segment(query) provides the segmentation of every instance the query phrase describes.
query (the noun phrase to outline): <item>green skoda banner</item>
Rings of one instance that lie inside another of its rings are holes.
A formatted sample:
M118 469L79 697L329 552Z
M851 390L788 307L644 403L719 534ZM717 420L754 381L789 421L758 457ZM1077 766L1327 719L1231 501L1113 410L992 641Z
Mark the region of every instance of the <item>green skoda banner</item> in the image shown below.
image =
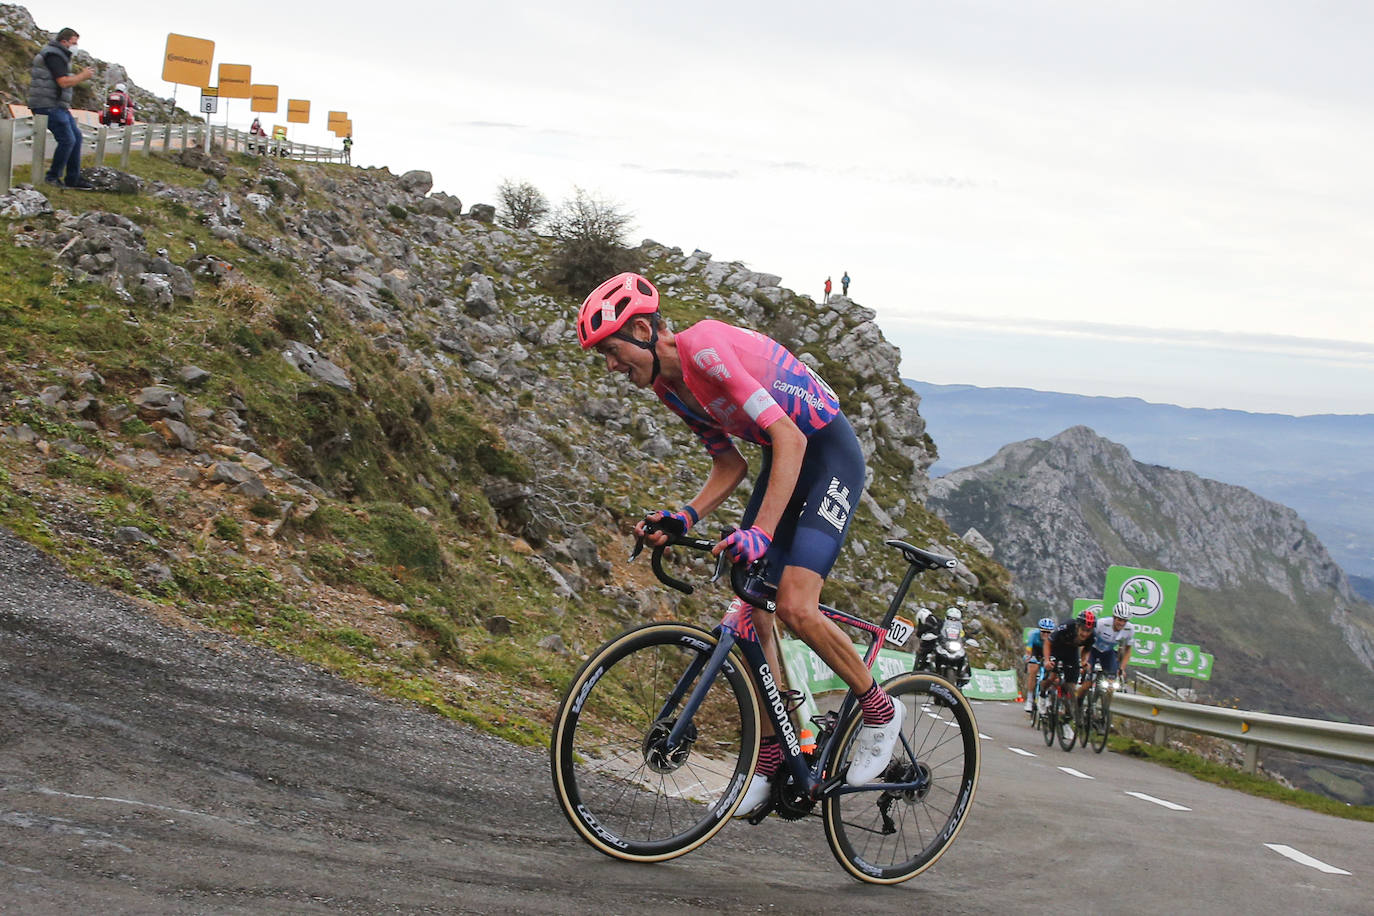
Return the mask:
M1202 651L1199 646L1136 637L1129 664L1135 666L1157 668L1163 666L1172 674L1210 681L1214 660L1213 656Z
M1107 571L1103 604L1106 613L1111 613L1117 604L1123 602L1132 608L1131 623L1138 637L1166 641L1171 637L1179 589L1179 577L1176 573L1118 566L1111 566Z
M800 713L804 722L820 712L813 697L824 692L847 689L843 680L801 640L793 638L779 639L779 646L789 685L806 694ZM970 682L962 692L971 699L1014 700L1018 693L1016 672L972 668ZM880 682L913 669L914 655L883 648L874 667L874 676ZM861 655L866 651L865 647L856 645L856 649Z
M1100 599L1086 599L1081 598L1073 600L1073 617L1076 618L1085 611L1089 610L1093 611L1094 615L1100 618L1103 613L1103 601Z

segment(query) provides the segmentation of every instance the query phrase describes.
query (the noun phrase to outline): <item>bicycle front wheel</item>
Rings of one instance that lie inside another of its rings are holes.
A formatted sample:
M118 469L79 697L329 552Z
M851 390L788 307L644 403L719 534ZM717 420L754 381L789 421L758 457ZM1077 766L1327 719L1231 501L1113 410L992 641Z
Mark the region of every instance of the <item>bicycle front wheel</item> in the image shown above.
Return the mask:
M1058 697L1052 694L1049 698L1048 708L1040 717L1043 738L1047 747L1053 746L1058 725Z
M682 624L647 624L616 637L592 655L575 676L558 711L551 740L551 767L557 799L566 817L584 841L609 856L630 861L653 862L679 857L704 843L728 822L756 765L759 735L754 685L737 653L732 652L707 692L678 746L668 747L668 738L718 641L703 629Z
M827 841L838 862L855 878L873 884L896 884L916 876L934 864L956 838L969 813L979 777L981 757L978 730L971 705L955 687L940 678L926 674L901 674L882 685L895 702L904 704L903 730L888 766L877 782L910 784L910 789L845 791L843 786L825 798L823 812ZM829 773L844 773L862 720L856 711L841 727L837 754Z
M1079 726L1076 705L1073 701L1071 693L1058 701L1056 720L1057 736L1060 747L1067 752L1071 752L1076 744Z
M1095 736L1093 740L1093 748L1096 753L1101 753L1105 748L1109 735L1111 719L1110 714L1110 707L1112 694L1109 690L1103 694L1094 708L1093 728Z

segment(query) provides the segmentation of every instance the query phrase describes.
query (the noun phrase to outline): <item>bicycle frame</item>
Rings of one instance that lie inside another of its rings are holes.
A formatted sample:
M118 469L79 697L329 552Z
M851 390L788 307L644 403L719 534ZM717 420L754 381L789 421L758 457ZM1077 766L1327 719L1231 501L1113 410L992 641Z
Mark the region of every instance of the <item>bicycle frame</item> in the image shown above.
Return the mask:
M819 748L815 765L807 762L774 675L763 652L753 620L754 609L775 613L777 604L770 596L753 594L731 575L739 597L713 632L719 641L708 660L693 662L675 685L659 712L659 721L667 721L685 694L688 686L696 679L697 685L682 707L665 743L669 754L686 740L694 715L721 669L729 663L729 653L737 644L749 666L750 675L759 691L765 712L781 740L785 763L806 796L814 799L836 792L873 791L876 787L897 792L924 789L925 778L910 783L874 784L858 787L845 785L837 776L825 781L820 778L837 750L838 729L832 732L823 748ZM821 603L818 610L831 620L869 633L870 645L862 660L871 672L893 622L916 576L925 570L910 564L880 625ZM857 702L852 690L847 692L838 711L839 721L844 721ZM911 749L903 735L901 739L909 754ZM759 582L761 589L771 590L771 586Z

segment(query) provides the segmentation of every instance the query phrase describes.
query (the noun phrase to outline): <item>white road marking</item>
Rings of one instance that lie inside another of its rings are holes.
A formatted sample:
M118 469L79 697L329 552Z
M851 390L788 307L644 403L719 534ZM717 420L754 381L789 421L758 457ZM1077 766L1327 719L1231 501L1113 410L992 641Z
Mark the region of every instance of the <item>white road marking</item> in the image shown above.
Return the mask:
M1061 766L1057 768L1067 774L1078 778L1090 780L1096 778L1070 767Z
M1029 757L1036 757L1037 755L1017 747L1008 747L1009 750L1019 755Z
M1193 809L1164 800L1139 792L1127 791L1125 794L1150 802L1175 811L1189 811Z
M980 732L979 735L980 738L986 740L993 740L991 736Z
M1311 867L1328 874L1351 875L1351 872L1329 865L1317 859L1303 853L1287 845L1266 843L1266 847L1298 863Z

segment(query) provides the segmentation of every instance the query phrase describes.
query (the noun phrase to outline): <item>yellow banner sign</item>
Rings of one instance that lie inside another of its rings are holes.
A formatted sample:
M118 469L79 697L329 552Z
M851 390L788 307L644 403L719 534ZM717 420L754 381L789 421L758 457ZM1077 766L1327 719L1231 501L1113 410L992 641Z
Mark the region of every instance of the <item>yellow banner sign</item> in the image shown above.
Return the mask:
M209 40L169 33L167 39L162 79L167 82L203 88L210 86L211 68L215 43Z
M251 86L251 111L255 112L276 113L279 105L278 94L279 89L277 85L255 84Z
M231 64L221 63L218 67L218 84L219 94L221 98L252 99L251 65Z
M329 111L327 121L327 126L331 128L336 124L343 122L348 120L347 112L341 111Z
M329 129L337 136L341 137L350 136L352 132L352 123L350 119L333 123L329 125Z
M287 120L291 123L308 123L310 115L310 102L307 100L289 99L288 102Z

